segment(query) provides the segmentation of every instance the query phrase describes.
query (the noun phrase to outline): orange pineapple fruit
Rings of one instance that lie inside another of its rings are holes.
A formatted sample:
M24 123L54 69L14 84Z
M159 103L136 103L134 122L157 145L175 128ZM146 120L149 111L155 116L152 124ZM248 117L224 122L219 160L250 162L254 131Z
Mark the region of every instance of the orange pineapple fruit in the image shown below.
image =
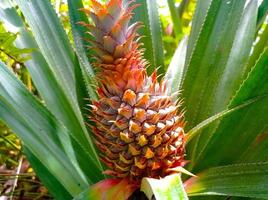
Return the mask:
M184 161L184 133L183 128L184 124L183 113L178 110L180 106L172 96L168 95L166 85L164 81L158 82L156 71L150 76L147 75L146 68L147 62L143 58L143 50L140 49L139 37L137 30L141 24L139 23L130 24L130 20L133 14L132 11L138 6L131 1L124 6L122 0L109 0L106 4L102 4L95 0L91 0L92 4L89 9L82 9L86 14L90 16L93 21L94 25L88 24L81 22L81 24L87 27L94 40L91 42L96 53L96 60L93 66L97 68L98 92L99 100L92 102L92 114L90 118L97 125L93 127L96 143L101 153L101 160L110 168L105 172L118 178L128 178L134 181L139 181L144 177L160 178L168 175L172 169L183 165Z

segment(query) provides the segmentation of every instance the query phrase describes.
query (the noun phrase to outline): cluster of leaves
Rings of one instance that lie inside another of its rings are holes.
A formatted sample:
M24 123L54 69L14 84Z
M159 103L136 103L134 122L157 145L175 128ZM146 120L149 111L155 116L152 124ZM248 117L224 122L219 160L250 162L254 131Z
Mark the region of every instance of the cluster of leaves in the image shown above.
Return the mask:
M21 67L24 61L28 60L30 58L28 54L32 51L29 49L19 49L13 44L17 37L17 34L12 33L6 31L2 23L0 23L0 59L6 63L10 67L14 70L14 72L22 77L23 71L22 73ZM18 165L18 161L20 156L20 141L13 132L4 125L4 123L0 121L0 166L6 165L4 166L8 169L11 169Z
M21 150L21 142L17 137L4 123L0 121L0 194L1 198L6 199L18 198L23 199L51 199L51 197L48 193L47 189L44 188L34 173L33 173L28 161L24 157ZM4 27L3 23L0 23L0 59L6 63L8 68L10 68L17 76L26 85L29 90L33 92L35 91L29 74L24 64L27 60L31 59L30 54L33 50L29 48L18 48L14 43L17 38L19 34L6 31Z
M19 34L6 31L4 27L3 23L0 23L0 59L6 63L17 75L26 85L30 86L31 84L30 80L26 80L30 77L25 68L24 62L30 59L29 53L31 53L32 49L25 48L23 49L16 47L14 42ZM0 121L0 166L5 164L8 169L11 169L14 165L18 165L18 161L20 156L20 150L21 146L19 140L13 132L4 125L4 123Z
M176 5L171 0L169 6L173 23L175 38L181 41L167 69L165 66L161 25L156 4L149 0L136 0L142 5L135 10L134 21L142 21L145 26L140 31L145 49L145 58L152 64L148 68L149 74L159 65L158 72L164 74L172 93L181 90L186 111L187 155L190 162L187 168L194 173L202 172L197 177L183 178L187 196L222 195L219 199L227 199L231 196L268 199L267 144L267 99L268 89L267 66L268 60L267 37L268 26L261 25L268 11L266 0L258 7L256 0L249 1L225 0L210 0L197 2L195 15L192 22L192 30L188 41L180 36L181 26L177 28ZM73 40L73 47L49 1L15 0L25 17L32 32L28 31L13 5L8 0L0 3L0 18L11 23L17 21L14 25L21 35L17 42L24 48L33 48L37 50L31 53L31 59L25 62L45 105L35 98L4 64L0 62L0 117L18 134L25 144L24 151L40 178L54 196L59 199L87 199L95 192L96 196L103 193L88 190L88 186L105 178L96 150L90 137L90 130L85 127L83 116L84 97L97 98L90 82L94 81L94 74L87 56L83 38L87 37L84 28L78 25L79 21L88 21L85 15L77 10L83 6L80 0L68 0L68 13L70 17ZM171 177L168 187L159 188L159 182L147 179L143 182L149 197L153 193L157 199L175 194L172 198L187 199L180 176ZM254 48L252 44L256 37L256 33L261 26L262 29ZM114 187L110 191L113 195L118 188Z

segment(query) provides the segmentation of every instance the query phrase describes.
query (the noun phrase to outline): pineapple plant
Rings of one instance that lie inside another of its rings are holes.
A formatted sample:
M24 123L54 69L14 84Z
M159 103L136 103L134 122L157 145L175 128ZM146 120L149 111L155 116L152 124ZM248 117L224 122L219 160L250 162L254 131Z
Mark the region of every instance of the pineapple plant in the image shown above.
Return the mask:
M20 33L15 43L17 47L36 49L31 54L31 58L25 63L39 95L34 97L9 69L0 62L0 118L22 139L24 152L40 179L56 199L123 199L149 199L235 199L259 198L268 199L267 164L267 98L268 90L267 67L268 60L267 43L267 27L265 19L267 15L267 2L227 0L219 0L197 1L196 9L190 35L183 38L176 36L179 44L168 67L164 67L164 55L157 4L153 1L143 0L130 1L112 0L102 3L96 0L91 0L90 8L84 8L82 0L67 0L74 44L70 42L53 8L48 0L41 1L27 0L8 0L0 3L0 19L8 30ZM181 24L176 22L184 16L176 14L175 1L168 1L173 21L174 30L182 30ZM26 27L22 17L16 10L18 6L30 28Z

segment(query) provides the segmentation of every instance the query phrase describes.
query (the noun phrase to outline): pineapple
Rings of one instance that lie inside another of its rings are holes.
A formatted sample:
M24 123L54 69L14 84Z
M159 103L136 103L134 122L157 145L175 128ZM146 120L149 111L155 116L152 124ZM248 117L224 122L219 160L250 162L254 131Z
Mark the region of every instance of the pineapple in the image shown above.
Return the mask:
M93 43L96 54L94 66L97 70L98 90L99 101L92 101L92 114L89 118L97 125L92 128L95 136L96 144L101 153L101 159L110 169L104 172L118 178L127 178L132 181L136 181L140 182L143 177L148 177L157 178L166 176L175 168L184 164L184 128L183 112L179 111L180 103L174 100L173 96L168 95L165 81L158 82L156 72L149 76L146 71L147 62L143 58L143 51L139 42L139 36L136 30L142 25L138 22L133 24L129 24L133 14L132 11L138 6L130 1L125 6L121 0L109 0L106 4L102 4L95 0L92 0L92 6L88 9L82 10L93 19L94 25L81 22L81 24L89 28L89 33L94 37Z

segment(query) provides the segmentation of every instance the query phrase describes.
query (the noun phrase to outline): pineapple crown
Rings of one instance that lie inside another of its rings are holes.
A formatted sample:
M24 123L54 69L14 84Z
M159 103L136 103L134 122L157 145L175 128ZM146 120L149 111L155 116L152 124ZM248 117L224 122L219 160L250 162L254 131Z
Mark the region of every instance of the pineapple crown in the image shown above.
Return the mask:
M92 6L88 9L82 9L86 14L90 16L94 23L94 25L88 24L82 22L82 24L90 29L89 33L93 36L94 40L92 41L95 47L91 47L95 50L100 63L109 64L114 63L115 60L125 57L131 52L135 51L138 47L136 30L141 26L141 23L137 22L131 25L129 23L133 15L132 11L138 6L137 4L130 6L134 1L130 1L124 5L121 0L113 0L109 1L105 4L102 4L95 0L91 0Z
M91 0L92 4L89 9L82 9L93 21L94 25L81 22L81 24L89 29L88 33L92 35L94 39L90 42L94 45L91 48L96 52L96 61L93 65L98 70L97 77L99 84L104 86L99 89L99 93L107 93L106 89L113 94L124 95L120 92L127 88L137 91L142 91L145 83L152 82L156 83L156 73L154 73L148 80L145 67L147 63L143 58L143 51L138 48L142 45L138 41L140 38L137 33L137 29L141 27L141 23L137 22L130 25L130 21L133 15L132 11L139 5L132 3L135 1L128 1L127 3L123 4L122 0L109 0L106 4L102 4L95 0Z

